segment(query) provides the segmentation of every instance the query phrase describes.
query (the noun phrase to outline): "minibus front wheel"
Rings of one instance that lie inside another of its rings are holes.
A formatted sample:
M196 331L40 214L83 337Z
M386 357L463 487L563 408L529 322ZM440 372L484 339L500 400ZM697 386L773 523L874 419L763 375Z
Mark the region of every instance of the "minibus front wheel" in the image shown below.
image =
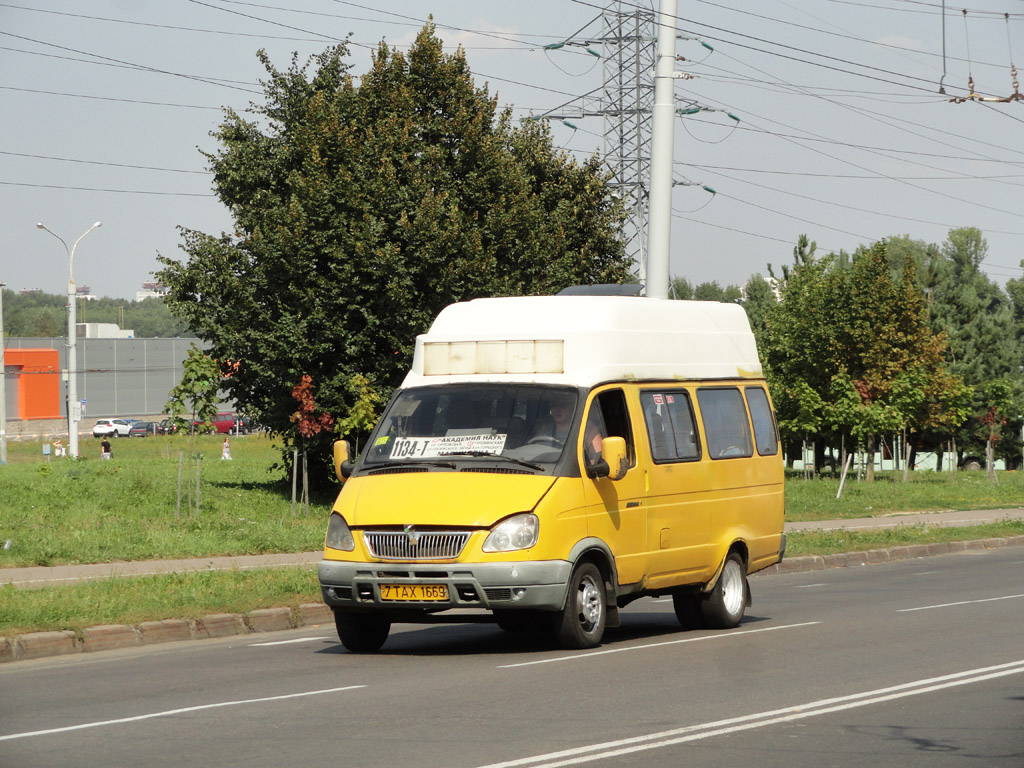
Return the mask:
M569 649L593 648L600 644L604 631L607 614L603 576L597 566L589 562L578 564L569 581L569 589L564 607L555 615L553 624L556 636L562 647Z
M334 609L334 615L337 632L340 640L345 648L352 652L359 653L373 652L379 650L383 645L389 634L391 626L391 621L382 615L362 612L350 612Z

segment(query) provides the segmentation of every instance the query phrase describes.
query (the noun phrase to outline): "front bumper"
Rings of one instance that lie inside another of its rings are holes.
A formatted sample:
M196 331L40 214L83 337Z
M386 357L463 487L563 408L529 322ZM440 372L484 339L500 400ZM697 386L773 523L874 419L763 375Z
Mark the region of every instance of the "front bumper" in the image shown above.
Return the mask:
M375 609L399 612L434 612L457 608L558 610L562 607L571 570L571 563L559 560L488 563L436 563L386 562L364 563L322 560L317 568L324 602L333 608ZM448 601L386 601L381 599L380 584L423 585L447 585L449 597Z

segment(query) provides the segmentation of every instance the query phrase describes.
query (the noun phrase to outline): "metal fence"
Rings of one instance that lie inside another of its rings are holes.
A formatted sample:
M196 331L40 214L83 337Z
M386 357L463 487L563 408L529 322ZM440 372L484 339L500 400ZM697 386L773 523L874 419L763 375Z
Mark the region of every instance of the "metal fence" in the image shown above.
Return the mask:
M199 338L95 339L79 338L76 342L77 371L76 378L78 398L83 402L83 419L101 417L129 417L160 414L167 402L170 390L180 382L190 346L206 347ZM61 374L60 411L63 418L67 418L66 339L62 337L42 338L11 338L6 339L8 349L27 348L47 348L58 350ZM6 364L4 374L7 420L19 421L18 368Z

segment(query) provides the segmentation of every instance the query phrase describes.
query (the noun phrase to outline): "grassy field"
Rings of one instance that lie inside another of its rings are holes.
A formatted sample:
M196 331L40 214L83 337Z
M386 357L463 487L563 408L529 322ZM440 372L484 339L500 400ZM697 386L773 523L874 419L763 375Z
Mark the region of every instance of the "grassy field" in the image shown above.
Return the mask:
M282 479L279 450L265 435L232 438L232 462L220 461L221 438L177 436L114 440L112 461L99 461L98 440L81 439L82 460L44 459L40 442L9 443L9 464L0 469L0 567L319 550L333 493L315 499L308 514L301 507L292 513L290 484ZM72 598L64 587L28 590L0 587L0 636L51 629L80 629L102 623L129 623L168 618L190 618L213 612L245 612L259 607L292 606L320 600L314 569L296 567L238 572L210 572L116 579L76 585ZM979 473L912 473L908 484L899 475L883 473L871 484L849 479L841 499L835 500L839 480L787 477L787 521L801 521L875 516L898 512L1019 507L1024 499L1024 473L1001 473L995 485ZM860 532L806 532L789 535L788 555L826 554L922 543L1024 534L1024 523L1004 523L969 528L913 527ZM195 462L188 457L202 453L199 511L195 509ZM178 503L179 453L183 464L180 509Z
M310 551L321 548L332 496L316 498L308 513L300 505L292 515L290 483L282 480L282 470L270 468L280 460L279 449L264 435L233 437L231 462L220 460L222 436L162 436L113 440L113 459L100 462L98 440L82 438L80 445L81 460L43 459L40 443L9 443L9 466L0 467L0 544L10 540L9 548L0 549L0 567ZM196 454L202 455L198 512L195 504ZM180 505L179 500L179 456L181 464Z

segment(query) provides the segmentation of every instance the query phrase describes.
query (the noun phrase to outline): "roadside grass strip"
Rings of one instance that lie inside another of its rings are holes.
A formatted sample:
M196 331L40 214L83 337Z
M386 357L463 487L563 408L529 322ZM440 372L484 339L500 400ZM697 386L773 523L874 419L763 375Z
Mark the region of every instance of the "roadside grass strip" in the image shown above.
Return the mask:
M480 766L477 768L557 768L591 762L764 727L797 721L852 709L869 706L1013 675L1024 674L1024 659L1003 664L979 668L849 695L815 701L795 706L659 732L642 736L600 743L582 747Z

